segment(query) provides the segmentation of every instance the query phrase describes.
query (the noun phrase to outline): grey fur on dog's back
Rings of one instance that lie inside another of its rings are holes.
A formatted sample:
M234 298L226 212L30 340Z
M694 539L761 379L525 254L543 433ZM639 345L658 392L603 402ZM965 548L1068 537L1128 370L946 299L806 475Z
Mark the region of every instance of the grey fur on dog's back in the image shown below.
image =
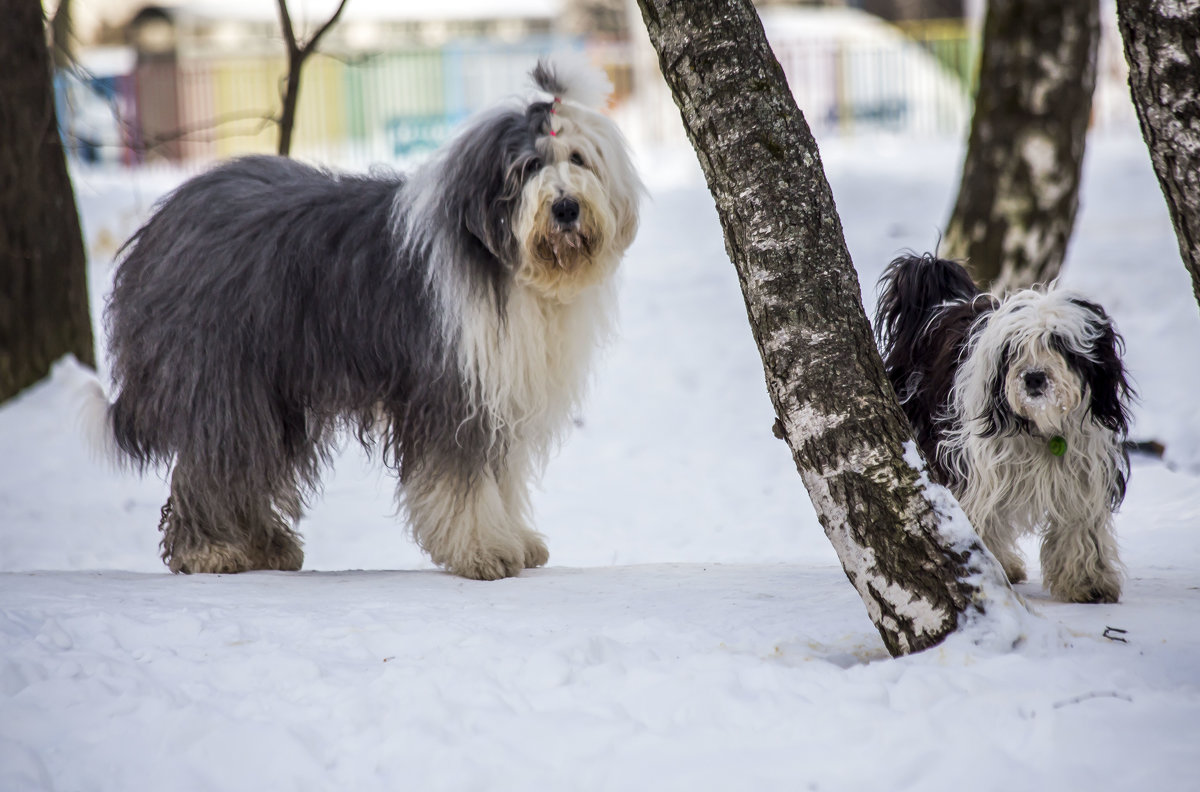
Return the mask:
M113 375L121 390L112 407L113 428L120 447L141 464L167 462L177 453L218 481L270 491L275 480L297 469L305 485L315 486L319 463L332 441L329 419L342 414L359 430L374 424L377 406L420 403L419 415L461 413L454 389L431 385L451 373L443 339L434 331L432 298L424 270L396 254L394 209L402 178L336 176L286 159L252 157L231 162L185 184L162 204L155 217L132 238L116 277L108 315ZM394 438L416 445L429 438L412 427Z

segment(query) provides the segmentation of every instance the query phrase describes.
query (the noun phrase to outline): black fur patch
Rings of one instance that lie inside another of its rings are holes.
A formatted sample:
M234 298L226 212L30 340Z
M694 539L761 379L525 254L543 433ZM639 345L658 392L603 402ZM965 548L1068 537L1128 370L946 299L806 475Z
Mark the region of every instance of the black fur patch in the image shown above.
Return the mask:
M886 371L912 427L917 441L936 480L948 484L951 475L939 462L938 446L949 418L949 396L961 355L979 318L995 308L991 298L980 293L964 269L955 262L939 259L930 254L919 256L911 254L895 258L885 270L880 280L875 327Z
M1072 302L1090 312L1095 318L1095 325L1099 333L1087 355L1079 355L1062 348L1058 348L1075 370L1080 373L1090 392L1089 413L1098 423L1115 432L1124 435L1128 432L1130 418L1127 406L1136 395L1128 379L1122 360L1125 348L1124 340L1116 331L1110 318L1102 307L1095 303L1075 298Z

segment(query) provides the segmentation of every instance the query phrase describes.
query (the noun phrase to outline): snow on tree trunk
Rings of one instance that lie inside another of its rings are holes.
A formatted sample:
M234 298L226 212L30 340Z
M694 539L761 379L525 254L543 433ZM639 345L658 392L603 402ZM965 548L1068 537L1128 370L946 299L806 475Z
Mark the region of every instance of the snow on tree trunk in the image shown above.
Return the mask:
M1175 228L1182 258L1190 273L1196 298L1200 303L1200 5L1194 0L1117 0L1118 18L1129 68L1129 83L1142 131Z
M768 389L778 415L776 431L787 441L820 520L889 651L896 655L931 647L970 623L1002 646L1016 642L1024 609L1013 595L1002 570L974 534L956 502L944 488L930 484L876 350L860 299L860 291L816 145L748 0L638 0L650 36L717 205L729 255L737 269L753 334L762 354Z
M987 289L1019 288L1053 279L1059 272L1075 220L1082 163L1096 76L1096 56L1100 30L1097 0L990 0L985 18L977 94L958 198L945 232L942 255L966 260L976 282Z
M0 239L0 402L47 375L53 362L70 352L87 365L94 365L93 339L88 300L85 252L73 192L58 131L42 7L38 0L17 0L4 5L8 10L0 37L0 78L5 83L0 104Z

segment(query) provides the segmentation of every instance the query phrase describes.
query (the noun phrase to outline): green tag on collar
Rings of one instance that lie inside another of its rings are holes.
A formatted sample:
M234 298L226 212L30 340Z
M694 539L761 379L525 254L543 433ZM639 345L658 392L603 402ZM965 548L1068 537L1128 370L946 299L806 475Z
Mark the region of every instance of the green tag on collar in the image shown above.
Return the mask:
M1060 435L1055 435L1048 440L1048 447L1051 454L1057 457L1061 457L1066 453L1067 445L1065 438Z

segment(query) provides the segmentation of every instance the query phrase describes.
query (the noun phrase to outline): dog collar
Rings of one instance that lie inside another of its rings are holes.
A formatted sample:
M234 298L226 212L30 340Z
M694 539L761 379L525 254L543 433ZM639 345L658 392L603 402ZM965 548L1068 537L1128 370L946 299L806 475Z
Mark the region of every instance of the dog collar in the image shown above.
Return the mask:
M1050 438L1048 442L1048 448L1051 454L1057 457L1062 457L1065 453L1067 449L1067 443L1064 437L1060 435L1055 435Z

